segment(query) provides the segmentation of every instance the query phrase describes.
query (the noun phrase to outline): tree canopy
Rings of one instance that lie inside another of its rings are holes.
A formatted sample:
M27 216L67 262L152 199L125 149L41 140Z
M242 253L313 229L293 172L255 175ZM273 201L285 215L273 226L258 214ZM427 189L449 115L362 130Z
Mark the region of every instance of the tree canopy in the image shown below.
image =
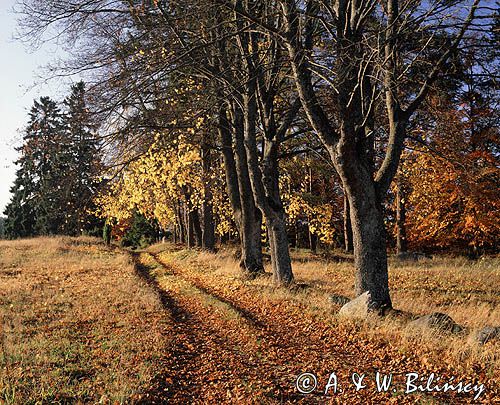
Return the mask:
M382 312L392 307L388 284L387 249L395 239L398 249L406 248L406 230L411 247L429 249L455 245L492 248L498 244L499 225L487 211L497 209L498 193L498 28L499 14L492 2L486 0L421 2L417 0L359 1L283 0L149 1L98 0L91 2L26 0L19 2L20 26L24 39L34 44L56 38L68 48L70 57L49 70L55 77L78 73L86 77L90 102L84 110L78 85L67 101L67 124L74 137L83 142L79 153L91 155L93 146L83 146L93 131L80 121L91 115L107 148L106 168L100 168L109 187L98 195L96 211L115 224L133 217L137 212L171 230L175 239L213 250L216 236L222 241L239 235L243 270L252 278L263 271L262 240L268 246L274 280L283 286L294 283L289 245L306 244L311 248L336 246L345 240L347 251L353 249L357 295L370 291L372 309ZM19 171L10 212L25 212L15 223L20 232L57 232L49 224L62 222L49 206L60 196L48 175L33 183L29 167ZM53 173L69 171L68 157L60 151L50 159ZM59 110L45 99L54 123L50 132L59 137ZM78 181L79 193L96 190L85 177ZM40 203L24 204L44 186ZM62 137L58 147L63 150L67 138ZM396 223L395 237L389 225ZM74 198L69 204L81 208Z

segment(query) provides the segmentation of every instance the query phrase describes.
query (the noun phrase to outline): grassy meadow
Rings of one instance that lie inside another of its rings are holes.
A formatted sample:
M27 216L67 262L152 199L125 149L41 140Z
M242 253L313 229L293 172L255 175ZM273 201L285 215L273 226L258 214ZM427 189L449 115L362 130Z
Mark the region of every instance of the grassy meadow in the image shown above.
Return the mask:
M154 375L163 351L168 343L168 320L163 316L157 295L136 276L133 265L128 256L116 250L106 248L96 240L89 238L40 238L17 241L0 241L0 403L11 404L60 403L120 403L132 398Z
M341 398L303 397L296 393L292 381L301 370L314 369L322 375L333 368L346 377L352 370L388 370L400 374L411 368L485 382L488 391L482 403L493 403L499 399L500 346L494 341L479 345L472 337L482 326L500 326L500 262L498 258L486 258L476 261L450 257L439 257L413 262L390 259L390 280L394 307L412 316L438 311L446 313L467 330L463 335L438 335L435 331L417 332L397 317L356 321L339 318L336 313L341 306L330 303L332 293L352 297L354 278L350 259L339 253L329 259L302 251L293 251L296 286L291 289L275 288L270 277L249 280L242 277L232 249L223 249L214 254L160 243L135 253L103 245L97 239L59 237L0 242L0 404L70 403L358 403L360 393L348 391ZM380 397L374 394L373 403L388 403L396 399L398 403L469 403L469 398L425 395Z

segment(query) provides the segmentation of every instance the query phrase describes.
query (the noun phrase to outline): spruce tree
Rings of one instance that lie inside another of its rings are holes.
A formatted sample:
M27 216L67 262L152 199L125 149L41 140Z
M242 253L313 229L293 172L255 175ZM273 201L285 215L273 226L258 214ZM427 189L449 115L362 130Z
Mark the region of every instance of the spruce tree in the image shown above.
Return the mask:
M60 207L62 200L60 193L65 163L67 159L64 155L68 148L68 144L65 139L61 113L56 103L48 97L41 97L39 101L35 100L29 114L30 119L23 135L23 145L16 150L22 154L16 163L19 167L16 174L16 179L11 190L13 195L10 203L4 212L7 216L5 227L6 235L11 238L31 236L37 234L56 234L63 219Z
M64 126L62 114L56 102L47 97L41 97L40 104L36 102L30 115L31 119L25 139L29 144L33 144L33 155L36 180L38 180L37 192L36 221L35 229L37 234L59 234L65 219L65 212L66 192L70 179L66 176L70 161L70 146Z
M63 101L67 111L64 117L66 128L71 146L71 154L70 165L67 175L71 180L66 207L66 233L92 233L93 229L102 227L99 221L88 212L92 210L92 198L99 184L98 177L101 171L100 142L91 122L90 114L85 102L85 86L84 82L79 82L71 87L71 94Z
M34 197L35 185L29 170L23 166L15 172L17 176L13 185L10 190L12 194L12 198L10 202L3 213L7 216L4 222L4 235L8 238L15 238L31 236L35 233L35 224L36 220L35 213L35 201ZM17 163L21 164L21 158Z
M5 236L5 219L4 217L0 217L0 239L3 239Z
M23 145L17 149L21 155L16 163L19 167L16 179L11 189L12 199L4 212L7 216L5 227L6 236L12 238L52 234L76 235L83 233L100 234L102 226L101 221L88 213L92 208L92 197L99 184L97 178L101 169L101 163L99 151L99 140L91 125L90 115L85 103L85 87L82 81L71 87L71 93L64 101L65 112L61 112L56 102L47 97L41 97L39 101L35 101L29 115L30 119L23 135Z

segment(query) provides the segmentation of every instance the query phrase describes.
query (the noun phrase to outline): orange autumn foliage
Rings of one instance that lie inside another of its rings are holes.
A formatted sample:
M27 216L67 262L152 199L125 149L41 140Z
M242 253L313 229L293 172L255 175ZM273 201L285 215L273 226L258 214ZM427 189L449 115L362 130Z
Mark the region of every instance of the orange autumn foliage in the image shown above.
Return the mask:
M430 149L421 148L410 156L403 165L403 171L412 190L408 198L409 209L407 220L408 240L414 249L444 248L457 250L487 250L498 245L500 232L500 192L499 188L500 172L499 157L495 150L499 135L496 128L487 128L477 132L473 127L474 123L464 118L462 110L449 110L442 113L432 134L423 134L429 138Z

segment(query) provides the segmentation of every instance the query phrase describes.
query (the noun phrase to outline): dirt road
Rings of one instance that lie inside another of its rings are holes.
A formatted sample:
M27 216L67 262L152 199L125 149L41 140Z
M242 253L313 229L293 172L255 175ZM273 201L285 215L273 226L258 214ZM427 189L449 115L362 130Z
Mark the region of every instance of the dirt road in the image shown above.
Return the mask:
M473 393L444 392L406 393L407 372L418 372L426 385L431 371L444 382L455 375L443 365L441 369L429 368L410 353L401 353L398 349L357 334L356 326L337 328L296 303L275 299L275 294L263 295L249 285L236 279L229 283L223 281L219 282L203 269L203 263L187 266L162 254L143 252L134 256L138 273L159 293L166 315L174 325L172 343L164 359L163 372L141 398L144 403L264 403L377 403L492 403L497 397L496 387L488 387L476 402ZM386 392L377 392L376 372L394 378ZM303 386L297 388L297 376L305 372L315 374L317 385L313 379L302 379ZM425 389L432 391L432 385Z

